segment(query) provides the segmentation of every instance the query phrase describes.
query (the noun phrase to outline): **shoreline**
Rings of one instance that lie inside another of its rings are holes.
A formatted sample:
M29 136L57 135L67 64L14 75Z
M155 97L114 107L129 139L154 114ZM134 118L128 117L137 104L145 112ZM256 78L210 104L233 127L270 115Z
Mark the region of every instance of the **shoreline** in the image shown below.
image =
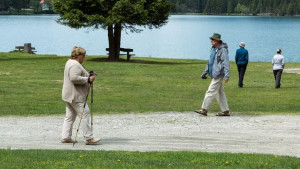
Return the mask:
M180 60L185 61L183 60L190 61L208 61L208 57L207 59L187 58L170 58L164 57L166 58L158 57L149 57L137 56L133 56L135 57L131 57L131 61L129 62L134 62L138 63L140 59L141 60L144 59L153 60L151 59L158 60L171 60L169 61L176 60ZM108 57L107 55L103 55L99 54L100 55L91 54L89 56L91 60L96 59L107 59ZM64 55L50 54L37 54L39 53L33 55L35 55L49 57L49 56L60 57L69 57L68 55ZM0 55L1 53L3 54L7 53L8 54L12 54L15 52L18 54L25 54L27 53L23 53L18 51L13 50L15 51L4 52L0 51ZM269 63L272 61L248 61L251 63ZM290 61L286 63L300 63L300 61L298 62L297 62ZM121 60L116 62L119 62L126 61L126 59L119 59ZM289 68L292 69L298 69L298 67L294 67L296 68ZM236 62L233 60L228 60L231 62Z
M256 17L293 17L297 18L300 17L300 15L286 15L282 16L270 14L264 13L255 15L249 14L214 14L196 13L170 13L170 16L179 15L183 15L200 16L229 16L227 17L234 16L244 16L251 17L249 16ZM4 13L0 13L0 16L33 16L38 15L36 16L43 15L60 15L56 13L40 13L36 14L32 13L23 13L19 14L15 13L14 14Z

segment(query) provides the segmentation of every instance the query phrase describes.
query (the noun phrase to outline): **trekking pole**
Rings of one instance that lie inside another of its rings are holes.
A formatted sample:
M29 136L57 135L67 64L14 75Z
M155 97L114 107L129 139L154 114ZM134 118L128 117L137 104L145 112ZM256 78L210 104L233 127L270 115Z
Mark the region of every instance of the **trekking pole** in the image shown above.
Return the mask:
M91 112L90 110L91 118L91 131L93 131L93 83L91 83Z
M77 140L76 141L79 129L82 119L85 109L88 97L91 85L89 85L88 90L88 91L85 101L83 108L83 111L82 111L80 119L77 130L73 144L73 148L75 144Z
M93 83L90 84L91 90L91 108L90 112L91 120L91 131L93 131ZM88 72L93 76L97 76L97 74L92 71Z

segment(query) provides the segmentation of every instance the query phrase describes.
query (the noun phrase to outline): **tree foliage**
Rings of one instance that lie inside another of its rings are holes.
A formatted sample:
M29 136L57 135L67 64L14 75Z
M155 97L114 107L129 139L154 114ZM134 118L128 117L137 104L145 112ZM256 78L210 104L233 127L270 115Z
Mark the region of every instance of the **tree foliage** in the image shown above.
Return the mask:
M209 14L252 14L250 15L264 14L277 15L282 16L287 15L291 16L296 15L300 15L300 0L170 0L175 4L175 8L171 12L178 13L185 13L189 12Z
M142 30L137 27L142 26L147 27L151 29L154 28L158 28L166 24L171 8L171 3L166 0L54 0L53 4L56 12L60 15L58 22L69 27L74 28L92 27L96 29L101 28L108 30L109 46L109 59L118 59L120 51L121 29L127 29L133 32L139 32Z
M44 0L41 4L41 0L0 0L0 11L17 11L17 13L12 12L7 14L26 14L26 12L22 12L23 9L31 9L35 12L33 13L53 13L52 2L54 0ZM45 8L46 6L48 10L43 10L43 5Z
M42 9L39 8L41 8L40 4L40 0L30 0L30 5L34 10L35 13L40 13L38 12Z
M170 7L170 3L165 0L112 0L108 1L104 0L55 0L54 5L55 11L60 14L59 23L69 26L73 28L91 27L98 28L106 28L111 25L119 23L125 28L130 28L134 32L139 31L133 27L138 26L147 26L150 28L156 28L160 27L166 23L169 15Z
M11 7L17 10L21 10L23 8L28 8L29 6L29 0L4 0L5 4L6 6L7 4L7 8Z
M262 14L278 15L280 16L289 15L291 16L296 15L300 15L300 0L168 0L174 4L173 13L193 13L216 14L249 14L253 15ZM40 6L36 2L41 0L0 0L0 10L8 10L9 8L13 8L18 10L22 8L27 8L29 7L34 8L35 11L39 11ZM120 3L125 4L125 0ZM111 1L112 0L107 0L107 3ZM90 2L90 0L86 0L86 2ZM47 4L47 5L51 7L51 4ZM51 0L46 0L47 3ZM130 2L135 3L134 0ZM73 0L76 2L78 0ZM129 7L125 9L130 9Z

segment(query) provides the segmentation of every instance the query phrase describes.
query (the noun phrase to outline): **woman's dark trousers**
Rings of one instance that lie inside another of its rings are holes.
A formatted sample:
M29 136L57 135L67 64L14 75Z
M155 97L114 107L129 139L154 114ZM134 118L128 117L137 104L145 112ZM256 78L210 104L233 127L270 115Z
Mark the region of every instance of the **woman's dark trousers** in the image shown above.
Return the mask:
M281 84L280 84L282 72L284 70L280 69L278 70L273 70L275 81L275 88L280 88Z
M237 65L238 70L239 74L239 81L238 85L239 87L243 87L243 83L244 77L246 71L247 65Z

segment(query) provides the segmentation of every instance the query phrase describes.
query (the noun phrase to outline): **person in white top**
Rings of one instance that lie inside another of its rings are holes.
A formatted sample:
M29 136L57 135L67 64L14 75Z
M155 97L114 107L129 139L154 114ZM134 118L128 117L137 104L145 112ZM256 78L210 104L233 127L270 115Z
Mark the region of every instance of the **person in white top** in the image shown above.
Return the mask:
M284 57L285 56L281 55L281 51L282 53L281 49L277 49L277 54L275 55L274 56L272 60L273 70L273 72L275 80L275 88L280 88L281 85L280 80L281 82L281 77L285 64Z
M65 115L62 131L62 138L61 143L75 143L76 141L71 138L72 134L73 124L75 120L77 115L82 118L81 124L86 145L93 144L98 142L101 140L98 138L94 138L91 127L89 123L89 114L90 110L86 103L86 99L88 94L89 85L95 81L95 75L88 73L82 65L85 58L86 52L83 48L75 46L72 51L70 59L66 63L64 71L64 79L62 93L62 100L66 102L66 117Z

